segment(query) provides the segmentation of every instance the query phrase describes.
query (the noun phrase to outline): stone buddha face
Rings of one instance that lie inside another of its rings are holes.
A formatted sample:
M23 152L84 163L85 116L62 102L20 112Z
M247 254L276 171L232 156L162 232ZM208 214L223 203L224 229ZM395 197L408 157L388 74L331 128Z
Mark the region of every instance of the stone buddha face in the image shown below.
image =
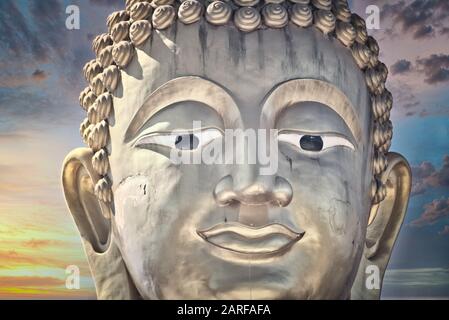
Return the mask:
M365 75L349 50L336 39L323 35L319 30L288 25L281 29L267 29L244 33L232 26L213 26L203 21L186 26L177 20L170 29L153 32L152 37L137 49L131 62L120 71L121 80L113 92L113 109L108 117L108 144L102 147L76 150L67 157L64 165L63 180L67 201L81 234L100 298L191 299L317 299L378 298L380 287L366 288L367 268L373 264L382 278L406 208L410 186L408 163L400 156L391 152L378 179L385 185L384 200L378 203L373 202L373 163L376 153L374 146L372 96L365 81ZM207 146L224 146L231 138L225 132L244 132L256 138L235 139L228 161L181 163L174 161L173 155L191 157L203 153ZM103 178L94 170L102 149L107 156L107 196L95 186ZM268 139L271 170L255 154ZM235 161L238 153L244 155L244 161Z

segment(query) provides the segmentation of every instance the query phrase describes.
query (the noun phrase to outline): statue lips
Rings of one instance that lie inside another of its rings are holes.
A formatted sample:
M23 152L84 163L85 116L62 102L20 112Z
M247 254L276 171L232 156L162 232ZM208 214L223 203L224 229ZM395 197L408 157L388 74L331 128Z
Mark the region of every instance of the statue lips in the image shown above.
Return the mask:
M261 227L252 227L238 223L222 223L205 230L197 231L198 235L202 237L207 242L220 248L237 253L247 255L265 257L285 252L291 246L302 238L305 234L304 230L300 232L294 231L290 228L278 223L274 223Z

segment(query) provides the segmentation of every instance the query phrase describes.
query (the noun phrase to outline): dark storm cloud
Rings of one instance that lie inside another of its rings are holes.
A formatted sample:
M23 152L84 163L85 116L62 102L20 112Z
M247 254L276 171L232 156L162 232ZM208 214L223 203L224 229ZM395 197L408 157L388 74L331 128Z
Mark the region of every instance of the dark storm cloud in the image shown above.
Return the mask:
M424 208L425 210L418 219L413 220L410 224L411 226L420 227L433 224L444 218L449 217L449 198L442 198L440 199L435 199L430 203L425 205Z
M449 155L445 155L443 159L443 163L442 167L438 171L430 162L424 161L420 165L411 167L412 171L412 195L422 194L431 188L445 187L449 187Z
M403 31L413 33L415 39L423 38L435 35L435 29L443 30L446 26L444 24L448 16L449 8L449 1L445 0L416 0L409 3L405 1L400 1L396 3L386 3L382 8L382 15L386 17L392 17L393 23L401 26Z
M390 67L390 70L392 74L401 74L406 73L411 71L412 63L409 61L404 59L400 59L402 60L399 60Z
M425 82L432 84L449 81L449 55L443 54L433 54L426 58L417 59L417 64L419 68L423 71L426 76Z

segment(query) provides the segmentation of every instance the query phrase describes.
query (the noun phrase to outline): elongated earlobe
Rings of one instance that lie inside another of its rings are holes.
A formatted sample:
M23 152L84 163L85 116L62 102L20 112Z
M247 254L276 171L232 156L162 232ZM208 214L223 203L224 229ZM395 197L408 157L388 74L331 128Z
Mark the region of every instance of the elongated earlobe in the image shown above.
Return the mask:
M115 242L111 229L112 203L106 203L98 199L93 188L101 177L92 166L93 151L88 148L80 148L72 151L66 158L63 165L62 181L66 202L79 231L93 277L95 282L98 299L138 299L139 295L129 275L119 250Z
M394 244L396 240L406 213L411 187L411 171L408 163L400 154L394 153L388 153L387 156L388 165L381 178L382 182L386 188L386 196L384 200L372 207L367 232L364 251L361 260L356 278L352 288L351 295L352 299L380 299L382 282Z

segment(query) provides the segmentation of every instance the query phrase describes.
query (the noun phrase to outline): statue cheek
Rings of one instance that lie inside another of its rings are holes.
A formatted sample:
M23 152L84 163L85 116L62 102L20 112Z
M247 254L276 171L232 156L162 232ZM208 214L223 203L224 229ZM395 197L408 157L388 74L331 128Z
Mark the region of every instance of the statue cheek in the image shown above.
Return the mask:
M114 192L115 212L115 220L117 231L133 235L155 229L161 225L170 224L170 215L166 213L170 211L170 203L173 203L174 189L178 187L181 177L180 173L176 170L170 170L160 170L147 174L135 174L124 179L118 186Z
M353 213L353 209L351 205L348 201L344 200L336 199L332 199L329 206L328 211L329 224L332 231L337 235L343 235L347 233L348 225L352 219Z
M142 213L147 212L149 206L155 193L153 188L149 182L148 176L132 176L125 179L114 192L114 196L116 209L115 219L116 227L119 232L124 232L125 227L129 227L132 221L141 223L138 221L146 216Z

